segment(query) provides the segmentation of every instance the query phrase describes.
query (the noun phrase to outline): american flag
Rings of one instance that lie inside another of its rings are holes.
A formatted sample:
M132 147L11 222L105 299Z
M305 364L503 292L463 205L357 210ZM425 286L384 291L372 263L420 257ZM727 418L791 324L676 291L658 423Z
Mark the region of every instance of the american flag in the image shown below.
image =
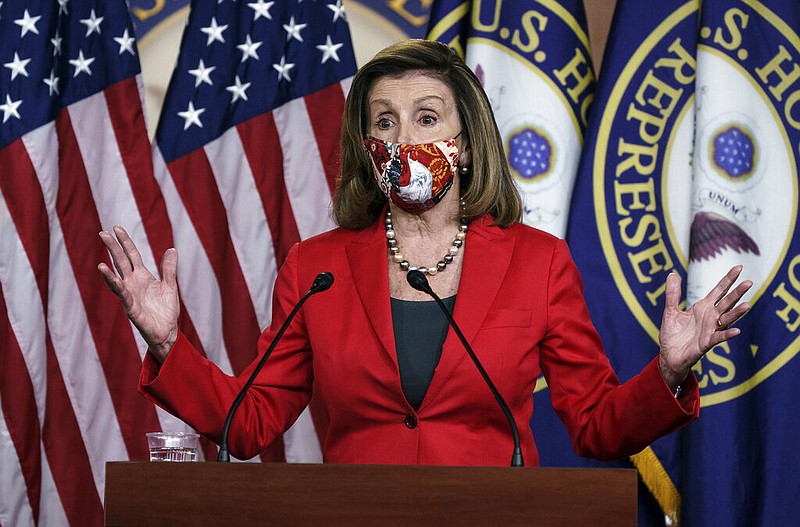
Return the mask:
M146 402L135 390L146 346L103 284L95 265L109 260L96 233L119 223L128 229L153 273L165 249L174 245L180 253L179 281L183 300L181 327L199 348L228 372L239 372L255 355L258 332L270 322L269 305L275 273L291 243L331 227L329 210L343 103L355 65L344 10L336 0L194 2L153 149L147 139L141 101L142 87L137 49L126 3L121 0L0 1L0 389L0 525L102 525L106 460L147 460L146 431L184 429L186 425ZM288 460L314 461L320 457L308 418L285 444Z
M185 312L195 325L183 324L183 329L201 351L228 373L239 373L255 358L257 337L270 321L272 287L277 270L293 243L334 227L328 211L338 165L338 147L344 99L356 66L342 0L308 0L273 2L259 0L250 3L194 1L178 59L162 111L154 149L155 174L166 200L179 258L178 280ZM286 459L302 461L321 461L321 456L307 411L286 440ZM282 456L280 449L264 456L267 460Z

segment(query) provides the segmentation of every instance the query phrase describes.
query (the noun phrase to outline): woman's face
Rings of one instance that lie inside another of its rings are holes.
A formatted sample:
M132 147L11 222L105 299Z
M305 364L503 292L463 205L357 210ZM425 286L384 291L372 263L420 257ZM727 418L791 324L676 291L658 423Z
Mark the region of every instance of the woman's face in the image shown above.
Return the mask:
M370 121L367 133L377 138L390 142L413 144L430 143L453 138L462 131L461 121L452 91L445 83L422 72L410 72L398 77L383 77L376 81L368 97ZM462 151L461 137L456 139L458 148Z

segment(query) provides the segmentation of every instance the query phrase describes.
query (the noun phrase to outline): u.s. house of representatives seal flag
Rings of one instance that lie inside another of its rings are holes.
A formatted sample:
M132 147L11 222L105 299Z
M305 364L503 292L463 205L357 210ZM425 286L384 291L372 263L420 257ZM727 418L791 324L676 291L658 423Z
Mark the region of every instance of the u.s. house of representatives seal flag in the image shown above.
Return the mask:
M525 223L559 236L565 233L568 210L589 109L594 95L594 79L582 1L578 0L474 0L470 2L459 0L439 0L431 8L428 38L441 41L453 47L466 61L480 79L490 99L503 139L510 168L523 195Z
M633 459L643 478L674 525L793 525L800 519L795 449L800 439L800 413L796 388L800 379L800 333L800 234L797 230L798 170L800 148L800 8L795 1L715 0L697 1L665 1L653 3L619 1L604 63L571 213L568 240L585 279L587 302L615 367L623 380L635 374L658 350L657 337L667 273L678 272L684 279L686 299L689 304L709 290L729 267L740 262L755 285L747 297L754 307L738 324L743 333L732 341L714 348L693 368L701 386L701 418L684 430L659 441Z

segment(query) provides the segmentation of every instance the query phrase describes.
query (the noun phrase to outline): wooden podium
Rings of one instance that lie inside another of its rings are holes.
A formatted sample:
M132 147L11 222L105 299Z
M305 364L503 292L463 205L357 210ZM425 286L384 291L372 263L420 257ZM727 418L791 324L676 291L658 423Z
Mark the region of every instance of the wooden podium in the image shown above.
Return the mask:
M294 464L110 462L106 467L105 513L107 526L243 526L256 525L287 526L517 526L637 526L637 474L633 469L580 469L374 465Z

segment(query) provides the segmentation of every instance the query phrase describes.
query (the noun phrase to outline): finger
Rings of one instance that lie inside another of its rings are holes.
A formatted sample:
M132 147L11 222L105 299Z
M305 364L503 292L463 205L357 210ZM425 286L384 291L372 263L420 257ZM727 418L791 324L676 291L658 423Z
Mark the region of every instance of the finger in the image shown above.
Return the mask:
M165 252L161 262L161 276L163 281L170 287L177 290L177 278L176 280L177 273L178 255L176 249L170 248Z
M135 244L126 231L120 226L115 226L114 231L119 241L133 268L144 267L142 258Z
M733 324L743 316L750 309L751 305L749 302L743 302L742 304L738 305L733 309L719 316L718 320L719 320L718 326L722 329L727 327Z
M741 329L734 327L714 332L711 336L709 340L709 346L707 351L720 344L737 336L741 333Z
M665 297L665 310L670 309L679 309L679 306L681 294L681 279L677 272L674 271L669 273L666 280Z
M725 296L717 305L723 314L724 313L730 310L735 306L736 306L743 296L749 291L753 284L753 282L749 280L744 280L741 284L737 285L735 289Z
M104 263L100 263L97 267L101 274L108 287L112 292L118 296L121 296L123 287L123 284L120 278Z
M737 280L743 268L743 265L736 265L729 270L726 274L710 292L707 296L708 297L714 298L714 305L718 305L719 303L728 292L730 288Z
M125 254L122 248L115 238L108 231L101 231L99 235L111 256L111 260L119 275L125 277L132 269L131 264L128 258Z

